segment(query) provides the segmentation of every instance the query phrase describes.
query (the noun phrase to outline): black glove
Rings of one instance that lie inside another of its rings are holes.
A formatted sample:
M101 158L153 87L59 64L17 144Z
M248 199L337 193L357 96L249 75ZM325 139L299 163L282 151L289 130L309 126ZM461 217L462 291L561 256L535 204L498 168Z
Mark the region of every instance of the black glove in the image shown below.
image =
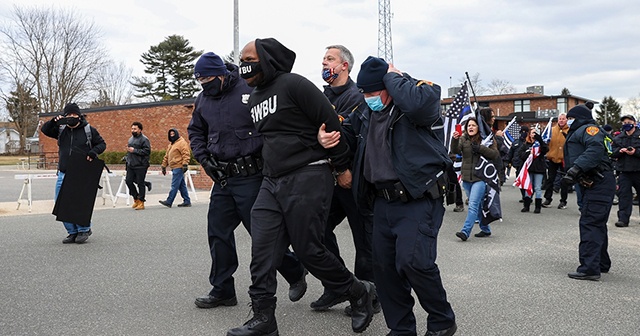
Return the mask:
M166 167L161 167L161 171L163 175L167 175L166 174L167 170L166 172Z
M536 133L534 137L534 139L541 143L543 143L544 142L542 137L541 135Z
M96 159L98 157L97 153L93 152L95 151L90 150L87 154L91 159Z
M214 182L219 183L223 186L226 185L226 181L227 175L221 167L215 163L211 157L208 157L200 161L202 167L207 175L211 178Z
M479 153L480 147L480 145L476 143L472 143L471 145L472 149L472 152L475 154Z
M185 174L188 170L188 165L186 164L185 163L182 167L183 174L184 172Z
M581 173L581 169L579 167L574 165L570 168L562 178L561 181L564 184L568 186L573 185L576 183L578 177Z

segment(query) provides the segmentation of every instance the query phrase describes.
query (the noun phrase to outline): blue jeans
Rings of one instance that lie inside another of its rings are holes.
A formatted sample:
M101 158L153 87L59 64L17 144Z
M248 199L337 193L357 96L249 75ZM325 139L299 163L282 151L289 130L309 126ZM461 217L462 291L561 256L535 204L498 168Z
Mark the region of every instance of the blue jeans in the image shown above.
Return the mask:
M470 182L463 181L463 187L469 199L468 211L466 219L463 226L462 231L464 233L469 237L474 224L476 221L480 223L482 219L482 205L486 189L486 184L484 181ZM491 232L489 225L480 225L481 230L487 233Z
M67 230L68 234L76 234L80 232L86 232L90 231L91 227L91 222L88 227L81 226L71 223L67 222L63 222L64 225L66 230ZM57 200L58 195L63 181L65 176L65 173L58 171L58 177L56 183L54 200Z
M533 187L536 199L540 199L543 197L542 186L542 185L544 174L534 173L530 173L530 177L532 180Z
M188 194L188 189L187 189L182 168L176 168L172 170L172 177L171 188L168 196L166 202L172 204L176 196L179 190L184 203L189 204L191 203L190 198Z

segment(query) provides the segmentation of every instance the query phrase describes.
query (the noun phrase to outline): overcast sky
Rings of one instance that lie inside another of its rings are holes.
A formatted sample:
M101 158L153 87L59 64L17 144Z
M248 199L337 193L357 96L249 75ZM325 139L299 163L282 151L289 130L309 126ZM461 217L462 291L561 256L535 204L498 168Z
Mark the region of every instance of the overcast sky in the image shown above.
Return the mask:
M521 93L530 85L543 85L545 95L558 95L565 86L575 95L599 101L605 96L613 96L621 103L640 94L640 1L565 0L511 1L489 0L425 1L391 0L393 55L395 66L417 78L430 80L443 86L443 99L450 84L458 85L466 70L471 75L479 73L484 86L494 79L507 80ZM377 55L378 39L378 4L376 0L297 1L293 0L240 0L240 48L255 38L274 37L298 54L293 71L307 77L319 86L323 83L320 77L321 62L327 45L344 44L356 57L352 79L356 79L360 63L369 55ZM72 9L101 28L106 46L115 61L123 61L134 70L134 75L143 75L140 55L172 34L183 35L197 50L212 51L218 54L229 54L233 49L233 0L109 0L105 1L81 0L56 0L55 7ZM19 0L20 6L50 6L51 0ZM0 1L0 17L4 18L11 12L14 1Z

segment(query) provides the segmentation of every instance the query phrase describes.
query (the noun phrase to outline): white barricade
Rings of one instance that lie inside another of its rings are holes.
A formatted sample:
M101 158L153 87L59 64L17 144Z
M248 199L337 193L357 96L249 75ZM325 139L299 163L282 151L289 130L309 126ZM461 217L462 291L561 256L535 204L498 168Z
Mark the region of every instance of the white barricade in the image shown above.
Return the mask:
M129 206L130 204L130 199L129 190L126 184L126 171L113 171L114 175L121 175L122 177L121 181L114 198L113 206L115 206L117 202L118 198L126 198L126 205ZM185 174L185 179L187 184L187 188L191 189L192 196L197 202L198 200L197 195L193 181L191 175L199 174L197 170L188 170L188 174ZM159 175L162 173L159 171L147 171L147 176L155 175ZM171 170L167 170L167 176L172 174Z
M28 205L29 214L32 210L32 186L33 180L42 179L57 179L57 173L43 173L41 174L18 174L13 177L18 180L23 179L24 181L19 197L17 201L18 205L16 210L19 210L21 204L25 201ZM101 196L103 200L103 205L105 205L107 196L109 197L113 203L114 208L115 206L115 199L110 184L109 175L114 176L113 174L110 174L105 171L104 170L101 177L102 191ZM27 199L22 199L26 188L27 194Z

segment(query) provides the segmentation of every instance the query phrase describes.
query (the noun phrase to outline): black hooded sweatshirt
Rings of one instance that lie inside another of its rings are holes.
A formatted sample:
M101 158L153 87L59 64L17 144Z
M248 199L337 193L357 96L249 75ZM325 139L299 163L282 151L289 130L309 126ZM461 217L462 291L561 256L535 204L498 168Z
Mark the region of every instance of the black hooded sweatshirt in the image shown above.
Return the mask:
M326 132L340 130L340 123L337 114L324 94L311 82L302 76L290 72L295 60L295 53L273 38L266 39L255 39L256 49L264 76L263 81L254 89L249 99L249 106L253 120L263 137L264 144L262 151L264 162L263 174L272 177L282 176L311 163L324 159L330 159L333 166L339 172L346 170L350 165L348 147L342 138L337 146L326 150L317 142L317 133L322 124L326 123Z

